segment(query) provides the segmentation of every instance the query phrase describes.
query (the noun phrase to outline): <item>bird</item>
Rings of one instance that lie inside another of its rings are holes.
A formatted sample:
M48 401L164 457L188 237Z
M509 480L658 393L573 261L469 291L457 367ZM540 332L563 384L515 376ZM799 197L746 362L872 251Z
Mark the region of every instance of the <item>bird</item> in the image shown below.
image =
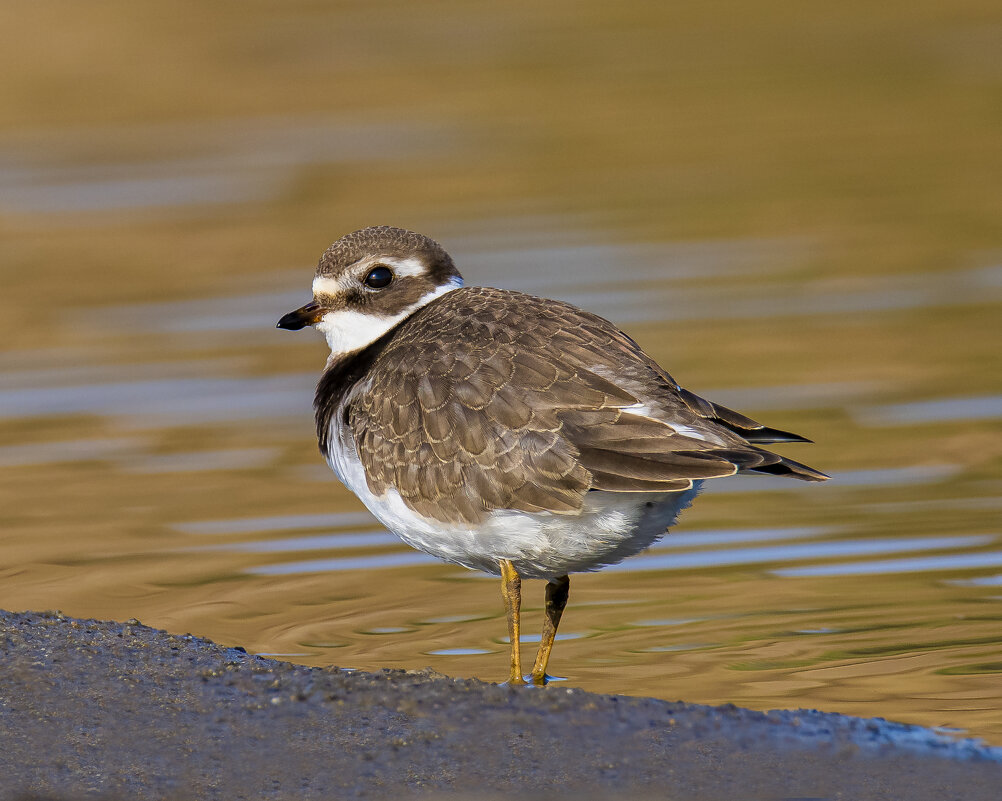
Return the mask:
M818 482L829 476L764 448L763 444L811 442L802 436L766 426L686 390L611 321L567 303L494 287L466 286L450 255L435 241L414 231L375 225L342 236L322 254L312 284L312 300L278 320L277 328L295 330L310 326L323 333L331 351L317 386L314 405L319 449L337 477L384 526L409 545L447 562L499 576L510 644L509 685L546 685L553 642L567 602L571 573L595 571L639 553L664 535L695 497L704 481L744 472ZM530 674L523 675L520 651L521 580L545 579L543 631Z

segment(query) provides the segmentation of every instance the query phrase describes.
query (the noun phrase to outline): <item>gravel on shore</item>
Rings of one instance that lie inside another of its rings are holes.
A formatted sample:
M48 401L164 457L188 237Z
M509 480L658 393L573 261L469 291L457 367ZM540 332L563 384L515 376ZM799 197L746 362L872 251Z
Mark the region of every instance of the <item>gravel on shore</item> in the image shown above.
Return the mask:
M924 728L804 710L761 713L733 706L711 707L645 698L599 695L567 687L514 688L420 671L385 670L377 673L306 667L250 655L191 635L176 636L131 621L124 623L72 619L57 613L0 613L0 799L314 799L425 796L503 797L531 792L538 797L716 799L923 799L976 801L1002 798L1002 749L952 738Z

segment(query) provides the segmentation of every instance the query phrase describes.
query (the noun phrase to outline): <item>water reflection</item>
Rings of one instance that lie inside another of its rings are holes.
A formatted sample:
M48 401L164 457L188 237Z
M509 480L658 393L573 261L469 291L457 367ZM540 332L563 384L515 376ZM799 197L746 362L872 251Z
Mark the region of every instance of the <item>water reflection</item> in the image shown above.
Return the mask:
M824 314L852 314L934 308L940 306L978 304L991 299L1002 300L1002 266L992 266L955 273L948 276L936 273L914 275L873 282L865 289L853 291L833 291L818 287L816 294L805 297L801 283L772 284L757 291L746 286L730 291L674 288L670 295L606 290L569 292L565 289L550 294L624 323L659 319L686 320L728 318L767 318Z
M861 422L870 426L892 426L964 421L987 420L1002 418L1002 395L985 395L987 396L951 398L866 407L858 411L858 416Z
M887 574L892 573L986 568L1002 566L1002 552L978 552L969 554L954 554L931 557L890 560L878 560L845 564L837 564L775 569L773 572L780 576L793 577L837 576ZM995 537L954 538L958 541L953 547L963 547L989 543L995 541ZM970 542L964 543L958 542L965 539Z
M918 499L914 499L907 501L901 501L859 504L856 508L860 511L868 514L877 513L893 515L907 512L953 510L957 511L970 510L993 510L1002 509L1002 497L994 496L985 497Z
M196 378L75 385L53 388L0 390L0 418L21 418L91 414L122 418L127 421L150 423L161 425L224 422L245 419L308 415L316 377L315 373L261 378Z
M714 647L714 643L680 643L678 644L651 646L645 649L641 649L637 652L650 653L667 653L687 651L701 650Z
M833 471L831 479L823 485L825 490L874 487L872 488L903 486L941 482L960 472L960 466L941 464L937 465L917 465L902 467ZM794 492L815 494L820 485L798 482L779 482L769 477L745 475L739 475L726 482L709 482L704 485L703 493L718 494L753 492Z
M948 583L960 586L987 586L991 587L998 586L1002 586L1002 573L998 575L974 578L953 580Z
M245 534L318 528L337 528L366 525L380 525L367 511L354 513L273 515L268 516L178 523L172 525L176 530L193 534Z
M248 553L257 553L354 548L363 547L396 546L400 544L400 540L388 532L366 532L364 533L344 533L253 542L233 543L205 546L201 549L240 551Z
M288 575L305 573L377 570L439 563L434 557L415 551L372 556L320 559L250 567L247 572L254 575Z
M130 460L124 464L124 469L129 472L152 474L157 473L172 473L258 469L272 463L280 452L277 448L236 448L223 450L208 450L149 455Z
M690 553L664 553L660 551L649 551L606 570L678 570L709 567L723 567L759 563L778 563L789 561L847 556L868 556L887 553L950 549L981 546L994 542L995 536L960 536L956 537L905 538L835 541L820 543L807 543ZM819 571L826 566L818 566Z
M137 438L111 437L104 439L96 440L67 440L16 445L0 446L0 467L23 467L31 465L47 465L79 461L99 461L138 453L149 444Z
M667 618L669 619L640 620L632 622L631 625L642 627L651 627L680 626L695 623L702 622L703 618L697 618L675 619Z
M223 122L79 130L47 136L39 132L32 138L20 141L10 136L0 143L0 209L8 213L57 215L70 213L133 210L170 206L183 208L214 204L260 202L285 193L301 168L321 163L347 163L417 157L426 158L457 146L457 134L431 122L395 119L391 124L316 117L236 119ZM151 151L182 149L194 155L178 158L79 165L64 163L67 155L100 141L106 146L111 141L132 142L141 137Z

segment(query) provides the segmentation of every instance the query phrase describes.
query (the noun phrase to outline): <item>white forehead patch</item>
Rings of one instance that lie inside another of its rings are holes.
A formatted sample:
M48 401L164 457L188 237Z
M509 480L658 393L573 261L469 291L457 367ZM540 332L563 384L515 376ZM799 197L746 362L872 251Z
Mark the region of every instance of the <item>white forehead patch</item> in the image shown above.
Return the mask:
M312 289L314 296L320 295L335 296L341 293L344 289L336 279L330 277L318 276L312 281Z
M373 343L420 308L438 297L462 286L462 279L454 278L448 283L429 292L415 303L395 315L387 316L344 309L327 312L314 327L323 333L326 338L331 351L332 358L357 351ZM333 279L316 279L330 281ZM317 281L314 281L315 292Z

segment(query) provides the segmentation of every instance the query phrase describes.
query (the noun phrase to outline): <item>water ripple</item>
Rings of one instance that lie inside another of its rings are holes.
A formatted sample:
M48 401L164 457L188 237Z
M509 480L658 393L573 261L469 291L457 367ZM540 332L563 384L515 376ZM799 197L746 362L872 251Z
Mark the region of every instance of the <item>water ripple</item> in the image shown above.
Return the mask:
M946 555L931 557L846 563L776 569L771 571L777 575L788 577L806 577L883 574L893 573L985 568L1002 566L1002 552L978 553ZM956 540L982 540L982 543L972 542L973 544L986 544L995 540L993 536L987 537L957 537Z

